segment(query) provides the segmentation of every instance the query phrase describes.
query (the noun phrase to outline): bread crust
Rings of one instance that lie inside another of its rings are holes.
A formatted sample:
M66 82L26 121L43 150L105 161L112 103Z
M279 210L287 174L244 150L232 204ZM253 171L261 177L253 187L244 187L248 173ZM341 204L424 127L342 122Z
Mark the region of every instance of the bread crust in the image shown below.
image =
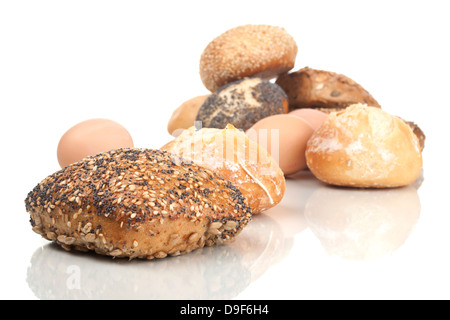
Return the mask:
M266 117L277 114L285 114L288 106L288 100L284 91L277 85L261 78L247 78L226 84L208 97L199 110L196 117L196 121L201 121L204 128L211 128L224 129L229 123L238 129L247 130L258 121Z
M381 108L377 101L360 85L345 75L339 74L332 72L305 67L295 72L280 75L275 82L287 93L289 100L289 109L292 110L302 108L315 108L328 113L341 110L353 104L359 103L363 103L374 107Z
M267 25L244 25L230 29L217 37L207 45L201 56L199 65L201 79L206 88L212 92L228 83L242 79L246 77L258 76L267 79L273 78L280 74L291 70L294 66L298 49L295 41L293 37L287 33L285 29L280 27Z
M305 67L295 72L280 75L276 82L284 91L287 94L289 102L289 112L297 109L308 108L315 109L328 114L341 111L354 104L360 103L381 109L380 105L371 94L360 85L345 75L339 74L332 72ZM411 128L419 140L421 149L424 149L426 136L419 126L415 123L411 121L405 121Z
M327 183L334 185L365 188L384 188L404 186L412 183L419 177L422 167L422 157L418 139L411 129L404 121L377 108L360 104L356 104L349 107L343 111L331 114L319 129L315 132L307 143L306 154L307 165L313 174L319 179Z
M93 250L97 253L116 257L141 258L151 259L177 255L189 252L195 249L232 240L251 219L251 210L241 192L227 180L207 169L163 151L147 149L119 149L84 159L49 176L36 186L28 195L25 201L26 209L30 214L32 229L46 239L54 241L67 250L74 249L85 251Z
M181 104L178 108L174 110L168 122L167 130L169 134L176 137L184 130L194 125L197 114L200 108L205 101L210 95L205 95L197 96L188 100Z
M283 173L278 165L268 152L253 141L242 131L236 129L232 125L228 125L225 130L204 128L198 131L193 127L185 131L179 137L160 148L166 150L183 158L194 162L220 174L238 188L246 198L253 214L257 214L272 208L282 200L286 189L285 179Z
M423 151L425 147L425 144L426 136L424 132L415 122L411 121L406 121L403 119L402 119L411 129L413 132L417 137L419 141L419 146L420 144L421 151Z

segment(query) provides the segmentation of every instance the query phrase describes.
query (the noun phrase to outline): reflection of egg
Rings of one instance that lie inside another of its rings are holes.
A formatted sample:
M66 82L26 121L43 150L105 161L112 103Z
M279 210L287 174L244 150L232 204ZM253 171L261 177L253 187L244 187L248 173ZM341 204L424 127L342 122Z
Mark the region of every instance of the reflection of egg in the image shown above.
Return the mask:
M106 152L114 149L121 148L133 147L133 141L128 131L121 125L111 120L103 119L91 119L82 122L69 129L61 138L58 145L57 152L58 162L62 168L70 164L78 161L88 156L94 155L101 152Z
M306 121L316 130L318 129L327 118L328 114L318 110L309 108L303 108L301 109L297 109L290 112L289 114L292 115L300 117Z
M304 120L299 117L286 114L280 114L267 117L259 121L246 132L250 139L256 141L259 145L267 150L278 163L284 174L287 175L297 172L306 168L306 161L305 156L306 144L314 131L313 127Z

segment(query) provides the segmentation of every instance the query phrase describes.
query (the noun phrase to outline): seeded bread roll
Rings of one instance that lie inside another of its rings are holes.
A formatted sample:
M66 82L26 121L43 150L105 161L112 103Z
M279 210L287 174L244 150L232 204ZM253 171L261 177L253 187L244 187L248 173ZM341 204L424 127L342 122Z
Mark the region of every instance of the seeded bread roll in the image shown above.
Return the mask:
M183 254L202 247L220 243L234 238L251 219L251 211L245 198L238 189L229 182L211 171L163 151L146 149L119 149L86 158L47 177L30 192L25 200L26 210L30 213L33 230L47 239L55 241L68 251L72 248L83 251L94 250L96 253L115 257L144 258L150 259Z
M177 155L184 159L191 160L218 173L239 189L246 198L253 214L261 213L277 205L283 198L286 187L284 175L277 163L266 150L253 141L242 131L238 130L231 125L227 125L226 129L219 129L203 128L197 131L194 126L186 130L178 137L161 148Z
M283 90L277 85L266 80L258 78L248 78L230 83L222 87L208 97L199 110L196 117L196 121L202 121L202 127L207 128L211 128L224 129L229 123L238 129L247 130L258 121L271 115L287 113L288 107L288 102L287 97Z
M381 108L377 101L360 85L345 75L327 71L313 69L306 67L297 71L279 76L276 82L285 92L289 99L289 109L292 110L302 108L315 108L328 113L338 111L344 109L350 105L358 103L366 104L375 107Z
M336 113L331 113L319 129L315 131L307 143L306 154L307 165L313 174L319 179L329 184L342 186L366 188L385 188L405 186L414 182L420 175L422 168L422 155L418 138L404 121L378 108L368 106L361 104L356 104Z
M224 85L228 83L242 79L246 77L256 76L269 79L288 71L294 67L298 49L295 40L281 27L266 25L243 25L231 29L220 35L208 44L201 55L200 64L200 74L202 81L207 89L213 92Z

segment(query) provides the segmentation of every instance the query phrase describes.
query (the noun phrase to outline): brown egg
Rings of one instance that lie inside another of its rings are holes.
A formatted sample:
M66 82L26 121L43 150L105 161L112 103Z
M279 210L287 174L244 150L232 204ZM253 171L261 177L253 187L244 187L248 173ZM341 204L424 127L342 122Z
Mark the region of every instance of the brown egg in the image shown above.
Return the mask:
M246 133L250 138L258 143L260 147L264 148L271 154L274 159L278 161L279 166L285 175L293 174L301 170L306 169L306 162L305 155L306 145L308 140L314 132L314 128L306 121L299 117L287 114L280 114L267 117L254 124Z
M309 108L300 108L302 109L297 109L290 112L289 114L292 115L297 116L305 120L316 130L318 129L327 118L328 114L318 110Z
M63 168L72 163L74 163L86 157L115 149L133 147L133 143L132 138L128 131L121 125L114 121L106 119L90 119L77 124L68 130L60 139L57 150L57 156L59 164Z

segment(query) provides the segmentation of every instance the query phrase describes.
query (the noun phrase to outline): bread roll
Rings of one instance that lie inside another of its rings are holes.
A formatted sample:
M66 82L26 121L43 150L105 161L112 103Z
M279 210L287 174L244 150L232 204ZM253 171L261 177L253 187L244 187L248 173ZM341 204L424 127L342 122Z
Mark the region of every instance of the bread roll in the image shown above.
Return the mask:
M422 156L418 139L409 126L399 118L391 115L381 109L360 104L356 104L349 107L343 111L332 113L322 125L311 137L307 144L306 153L307 164L312 173L320 180L333 185L369 188L383 188L404 186L413 182L419 177L422 167Z
M285 114L288 109L288 100L286 95L282 89L277 85L268 81L257 78L248 78L230 83L222 87L213 93L203 104L197 114L196 121L201 121L204 128L211 128L224 129L228 123L239 129L246 130L259 120L274 114Z
M377 101L360 85L345 75L339 74L332 72L305 67L295 72L280 75L276 82L286 93L289 99L289 107L291 111L295 109L304 108L314 108L327 113L338 111L343 109L353 104L362 103L372 106L381 108Z
M220 35L208 44L201 55L199 68L201 79L207 89L213 92L222 86L234 81L242 79L246 77L258 76L267 79L274 77L293 68L298 50L295 40L281 27L266 25L243 25L231 29Z
M182 254L204 246L223 242L234 238L251 219L251 211L245 198L238 189L229 182L210 170L179 158L164 151L145 149L119 149L89 157L69 166L49 176L36 186L28 195L25 201L27 211L30 213L33 230L49 240L55 241L68 251L72 248L84 251L93 250L98 253L115 257L144 258L150 259Z
M258 144L247 137L244 132L236 129L232 125L228 125L225 130L206 128L197 131L193 126L178 137L161 148L177 155L185 159L191 160L198 164L218 173L239 189L246 198L253 214L257 214L274 206L280 202L284 195L286 186L283 173L274 159L262 148Z
M202 95L190 99L181 104L178 108L174 110L168 123L167 129L169 134L176 137L185 129L187 129L192 126L194 126L195 121L198 111L202 105L205 101L210 95Z
M419 141L419 146L420 144L421 151L423 151L425 147L425 144L426 136L422 129L414 122L410 121L405 121L403 118L402 120L408 125L409 125L413 132L417 137Z

